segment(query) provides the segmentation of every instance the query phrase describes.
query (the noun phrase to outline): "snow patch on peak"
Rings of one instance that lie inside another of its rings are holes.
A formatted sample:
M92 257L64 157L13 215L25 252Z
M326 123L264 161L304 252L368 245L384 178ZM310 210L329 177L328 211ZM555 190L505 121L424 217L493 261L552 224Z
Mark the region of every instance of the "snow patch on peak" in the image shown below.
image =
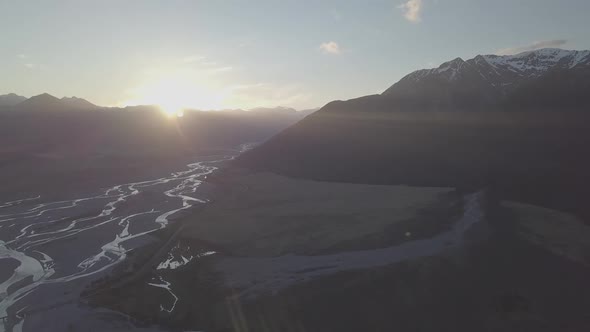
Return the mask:
M557 48L546 48L542 49L520 53L513 56L520 57L531 56L549 57L557 59L560 59L567 56L571 55L571 54L576 51L570 51Z
M460 58L455 59L442 64L437 68L417 70L406 76L405 79L413 80L417 82L424 78L429 76L434 75L441 77L447 80L452 81L456 80L461 69L467 64L464 60Z
M406 76L405 79L409 79L411 80L418 81L423 78L430 75L431 74L437 70L436 68L434 69L424 69L415 71Z
M558 49L547 48L538 50L525 52L514 55L499 56L497 55L486 55L482 56L489 64L497 68L506 69L521 75L537 76L558 65L562 65L568 68L573 68L588 57L589 51L573 51Z
M412 84L428 80L435 80L452 83L464 80L474 79L474 75L478 75L484 84L488 84L496 88L497 92L504 94L518 85L524 80L538 78L553 70L564 70L577 69L582 67L590 67L590 51L575 51L551 48L525 52L514 55L480 55L466 61L460 58L455 59L444 63L437 68L417 70L404 77L399 83L407 84L406 89L414 88ZM384 94L391 93L393 86L400 86L396 83L384 92Z
M585 62L590 63L590 51L586 50L588 51L577 51L575 55L572 58L569 64L569 68L573 68L577 66L579 64L585 61Z
M456 80L458 73L463 66L465 65L465 61L461 58L457 58L453 60L442 64L437 70L436 68L436 73L440 74L444 74L445 78L446 78L450 81L452 81Z

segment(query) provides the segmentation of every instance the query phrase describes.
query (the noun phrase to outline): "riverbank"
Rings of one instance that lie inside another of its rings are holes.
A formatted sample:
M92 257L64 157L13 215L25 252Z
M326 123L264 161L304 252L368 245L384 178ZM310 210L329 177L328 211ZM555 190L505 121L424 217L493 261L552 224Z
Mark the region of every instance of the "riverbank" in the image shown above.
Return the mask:
M92 309L79 300L80 294L88 284L111 274L111 269L117 266L130 255L155 245L162 250L161 238L157 236L158 230L175 231L174 221L193 206L203 205L207 200L209 188L204 180L222 164L241 151L232 150L222 154L205 156L171 173L161 174L158 178L137 182L128 182L94 192L90 195L52 202L42 201L37 197L29 200L1 203L0 225L3 229L0 240L0 258L16 259L20 263L0 286L0 317L7 316L7 321L0 327L0 331L22 328L26 330L38 330L42 326L50 326L50 330L85 330L94 328L114 330L110 328L120 323L128 330L127 319L116 318L103 319L102 314L94 315ZM49 312L55 319L46 318Z

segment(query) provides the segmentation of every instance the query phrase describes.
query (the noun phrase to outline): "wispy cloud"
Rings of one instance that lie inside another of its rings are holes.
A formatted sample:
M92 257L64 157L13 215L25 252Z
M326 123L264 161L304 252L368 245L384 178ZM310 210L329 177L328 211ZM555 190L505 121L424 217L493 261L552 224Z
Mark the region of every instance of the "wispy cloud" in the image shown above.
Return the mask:
M328 54L337 55L341 54L341 50L339 44L333 41L328 41L330 42L325 42L320 45L319 48L324 54Z
M204 74L214 74L227 72L232 71L234 67L227 65L214 61L209 58L205 56L197 55L189 55L179 59L179 65L184 68L185 71L197 70Z
M20 64L28 69L33 70L42 70L47 69L47 66L41 63L37 63L32 57L26 54L19 54L15 56L19 59Z
M300 84L290 84L284 85L280 84L264 83L258 83L240 84L229 87L229 92L225 101L227 106L231 108L244 108L263 107L286 106L296 106L309 101L312 95L306 91Z
M422 0L409 0L397 7L403 11L404 17L409 21L413 23L419 23L421 20L421 13L423 6Z
M189 55L191 56L187 56L182 59L182 62L187 63L192 63L199 62L205 59L205 57L204 56L194 55Z
M225 67L221 67L213 68L208 70L209 73L217 73L228 72L233 70L233 67L231 66L223 66Z
M546 48L558 48L566 44L567 44L568 40L564 39L557 39L555 40L547 40L534 42L528 45L516 47L501 49L495 52L498 55L510 55Z

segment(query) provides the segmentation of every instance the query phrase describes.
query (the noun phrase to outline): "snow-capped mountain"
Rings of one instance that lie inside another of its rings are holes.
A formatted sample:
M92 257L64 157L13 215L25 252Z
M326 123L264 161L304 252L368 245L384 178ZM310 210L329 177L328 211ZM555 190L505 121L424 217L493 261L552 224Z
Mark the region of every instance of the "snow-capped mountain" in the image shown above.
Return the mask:
M590 196L589 176L590 162L587 152L590 141L590 59L588 51L541 50L510 56L478 56L470 60L454 59L435 69L421 70L410 74L383 93L344 101L332 101L315 113L238 158L235 163L245 168L322 181L328 181L468 188L502 188L509 197L525 201L539 199L545 204L576 204L590 215L585 199Z
M419 70L407 75L384 92L382 96L397 100L403 106L411 105L422 108L435 109L460 108L473 108L506 103L513 99L523 100L522 93L548 93L557 97L557 91L567 94L558 98L579 97L590 84L590 51L573 51L557 49L542 49L513 55L502 56L494 55L480 55L466 61L460 58L444 63L439 68ZM541 95L540 100L549 98Z
M500 56L496 55L479 55L472 59L465 61L460 58L444 63L437 68L420 70L414 72L401 79L417 82L434 76L451 82L459 79L467 75L470 71L474 71L480 75L483 79L493 84L499 81L511 82L516 79L533 78L538 77L552 70L559 69L574 69L577 67L590 66L590 51L571 51L559 49L542 49L540 50L526 52L515 55Z
M555 68L566 69L571 69L579 66L590 65L590 51L571 51L559 49L542 49L540 50L527 52L514 55L503 56L491 55L481 56L485 61L495 69L500 70L506 70L517 74L521 76L527 76L532 77L539 76L548 71ZM476 58L470 61L477 63Z

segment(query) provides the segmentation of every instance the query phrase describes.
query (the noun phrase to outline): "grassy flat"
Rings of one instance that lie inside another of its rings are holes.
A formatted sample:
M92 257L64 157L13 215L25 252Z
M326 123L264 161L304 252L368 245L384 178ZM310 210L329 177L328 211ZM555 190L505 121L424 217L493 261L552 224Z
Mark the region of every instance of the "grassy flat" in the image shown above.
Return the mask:
M272 256L290 253L314 254L351 246L363 250L362 239L371 238L371 247L385 246L389 244L383 237L395 233L398 239L410 238L423 233L432 234L419 225L424 214L438 214L438 221L431 220L434 228L444 224L445 214L450 215L457 198L449 188L440 188L370 185L324 182L295 179L268 173L224 175L220 196L211 204L190 218L183 236L197 238L227 247L233 254L242 255Z
M586 225L578 218L570 214L554 210L532 205L506 201L501 204L514 214L519 227L519 234L527 240L535 244L543 246L554 253L568 257L570 259L582 262L587 261L590 256L590 226Z

